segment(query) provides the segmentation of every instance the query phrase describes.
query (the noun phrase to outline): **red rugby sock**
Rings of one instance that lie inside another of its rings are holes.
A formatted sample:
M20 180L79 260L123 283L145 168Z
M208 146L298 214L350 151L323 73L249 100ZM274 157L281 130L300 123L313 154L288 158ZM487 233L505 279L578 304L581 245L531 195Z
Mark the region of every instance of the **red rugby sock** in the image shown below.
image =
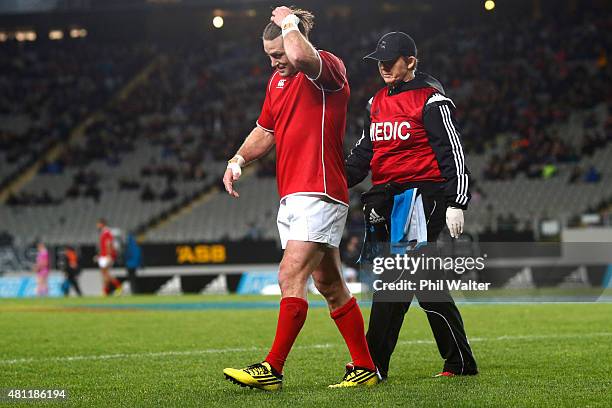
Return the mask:
M347 345L353 361L353 365L371 370L375 370L375 366L370 355L364 331L364 320L355 298L353 297L345 305L331 312L331 316L334 320Z
M286 297L281 300L276 335L271 349L268 355L265 359L278 373L282 373L283 367L296 338L303 326L306 319L308 307L308 303L305 299L294 297Z

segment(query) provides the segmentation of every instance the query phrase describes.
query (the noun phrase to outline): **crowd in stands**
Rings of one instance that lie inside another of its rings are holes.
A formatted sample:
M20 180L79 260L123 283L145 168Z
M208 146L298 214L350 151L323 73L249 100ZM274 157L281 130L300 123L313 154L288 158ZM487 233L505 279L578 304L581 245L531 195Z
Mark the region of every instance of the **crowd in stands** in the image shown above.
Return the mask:
M568 226L573 227L598 226L612 226L612 197L609 198L593 205L580 214L575 214L568 222ZM586 215L589 222L585 223L583 217Z
M110 98L153 54L152 47L139 45L91 43L84 40L58 42L50 46L45 44L9 42L2 44L2 57L0 61L0 118L4 125L0 124L0 150L3 156L0 165L0 186L3 186L28 165L39 159L44 152L59 142L67 140L69 133L86 115L103 106Z
M94 202L99 202L101 194L99 186L98 187L101 177L97 172L91 170L89 171L80 170L74 175L72 184L65 193L65 197L68 198L87 197L92 198Z
M522 173L532 178L550 177L556 174L558 163L577 163L608 143L612 138L608 125L605 134L599 133L594 116L585 120L582 134L569 141L563 140L553 125L559 125L569 118L570 112L591 108L612 98L608 84L612 82L612 68L605 51L612 48L612 17L587 15L562 18L498 22L459 28L451 27L419 42L418 29L415 33L419 47L419 69L432 74L442 82L447 93L456 103L466 152L473 154L495 151L484 174L474 176L492 180L509 180ZM366 102L382 85L375 65L355 57L369 53L383 29L356 35L340 28L332 33L314 33L315 40L331 47L346 63L351 85L351 102L347 124L347 140L354 142L361 134ZM274 176L274 169L268 159L259 171L259 176ZM333 49L333 44L342 44L341 48Z
M511 180L519 174L524 174L529 178L548 178L556 176L558 164L574 164L568 179L568 183L587 182L595 182L599 181L596 168L592 166L585 170L578 164L581 159L587 157L592 157L597 150L606 147L612 140L612 129L608 121L603 130L595 129L594 117L590 116L583 122L583 133L575 140L573 144L558 137L558 131L550 129L545 129L531 137L516 138L507 142L508 146L503 155L493 154L490 158L487 166L482 175L486 180Z
M0 232L0 247L3 247L12 245L14 241L14 237L8 231L2 230Z
M255 100L248 92L244 92L246 83L231 81L233 75L250 75L249 65L245 63L244 56L225 44L216 46L189 47L166 53L162 61L141 86L136 87L129 97L105 110L105 118L87 130L84 144L69 147L61 159L65 166L86 166L93 161L105 161L110 167L120 163L125 153L133 151L136 143L143 141L150 146L157 148L158 154L150 158L130 180L119 180L119 189L139 189L142 201L171 200L179 196L175 184L188 181L204 181L210 173L205 165L224 160L235 150L252 125L245 119ZM153 176L164 177L167 186L161 191L156 191L146 179ZM265 78L261 75L250 78L255 81L264 82ZM217 171L223 171L222 165Z
M501 25L497 21L469 27L451 27L421 40L418 22L414 28L419 47L419 67L439 78L457 104L459 120L463 128L465 149L472 152L482 152L488 147L501 144L502 152L491 159L492 166L484 176L490 179L508 179L521 172L533 175L541 173L541 166L551 162L574 162L599 145L600 135L592 135L586 122L584 141L578 146L562 142L547 125L563 121L573 109L590 107L611 96L604 91L612 76L605 52L612 44L608 31L612 26L612 18L586 15L567 22L561 19L509 21ZM163 153L141 175L165 173L170 179L178 175L190 179L202 179L201 161L208 159L226 160L250 131L259 112L270 70L257 39L245 42L232 41L191 45L163 51L166 59L149 79L149 85L137 88L127 101L107 110L105 119L87 130L87 140L84 146L72 146L61 159L62 165L86 165L94 160L104 160L111 166L119 162L121 153L131 151L135 140L145 134L152 144L163 146ZM41 129L58 133L51 141L63 137L75 124L75 109L82 115L99 106L126 78L130 68L142 66L150 55L151 49L109 46L76 42L30 51L17 46L11 47L9 58L0 63L0 69L12 72L13 77L0 82L5 100L0 102L0 111L14 116L30 111L36 124L42 119L39 106L48 106L46 116L53 120L71 116L64 128L46 124ZM365 103L381 85L376 66L357 58L370 51L384 27L358 36L351 30L340 28L332 33L321 29L313 32L313 42L337 53L346 63L352 89L351 108L347 126L349 139L354 140L360 133ZM0 141L10 157L20 156L29 143L10 143L5 135ZM165 165L164 159L171 156L180 158L181 167ZM19 94L32 95L14 106L10 103ZM260 171L260 175L274 175L267 164ZM33 88L43 92L27 92ZM88 58L96 51L96 58Z
M59 204L60 201L52 197L48 190L45 189L41 192L33 193L29 192L11 193L7 199L6 204L10 206L37 206L52 205Z
M104 163L111 168L117 166L142 143L158 148L136 174L116 180L118 190L138 191L141 201L174 200L180 195L179 183L206 180L211 173L224 171L223 162L232 156L256 122L271 71L257 35L249 39L197 43L158 49L127 44L107 46L85 41L47 47L10 45L8 57L0 60L0 85L0 115L28 116L29 128L23 135L0 129L0 149L9 161L24 157L35 159L50 146L64 140L82 117L102 107L103 118L87 128L83 139L65 149L59 160L44 165L40 171L59 175L67 169L79 170L68 190L61 197L51 197L48 192L12 195L8 202L12 205L46 205L78 197L88 197L97 202L104 193L99 185L100 175L88 167L93 163ZM603 178L595 166L582 167L580 161L612 140L612 123L609 118L602 133L595 117L584 120L584 132L571 141L562 139L553 124L562 124L573 111L589 108L611 99L612 68L605 51L612 49L612 18L606 15L596 16L586 14L554 19L485 22L469 26L450 25L443 30L428 28L418 22L410 27L419 47L419 69L438 77L457 106L466 153L490 155L484 174L474 174L475 179L510 180L521 174L534 178L557 177L559 164L571 164L571 173L565 174L569 183L598 182ZM347 149L361 134L366 102L382 85L375 63L363 62L361 57L371 51L380 35L402 20L397 16L385 26L358 34L347 24L340 24L333 30L314 29L312 42L335 53L345 61L351 86L351 99L347 124ZM126 99L107 104L115 92L155 57L160 60L155 69ZM349 235L362 234L362 213L357 199L347 221ZM260 177L275 176L274 154L261 161L256 174ZM150 180L153 176L166 179L161 191ZM511 220L500 220L505 225L512 225Z
M587 15L572 17L571 21L556 20L532 21L510 21L492 26L485 25L446 30L429 41L419 42L419 68L437 77L444 85L447 93L457 105L458 120L462 129L464 147L468 154L489 153L489 162L482 174L472 174L474 180L511 180L521 173L530 178L547 178L559 176L558 164L573 164L572 174L564 174L569 183L598 183L602 177L596 166L580 167L581 158L589 157L612 141L612 114L608 114L603 133L594 115L589 115L583 123L583 133L568 141L563 139L553 125L559 125L569 118L571 112L592 108L602 102L612 102L612 68L605 51L612 48L612 17ZM358 60L364 80L353 82L352 98L359 95L363 104L381 86L373 66L369 67L370 73L363 71L364 63ZM498 214L491 209L491 219L486 228L498 231L515 231L528 230L532 226L519 223L514 214ZM355 199L347 223L348 242L353 236L362 234L363 226L360 203ZM361 118L354 113L349 119L352 124L353 137L360 132ZM486 198L476 183L472 183L473 202ZM372 41L365 50L359 50L362 56L371 47ZM355 82L361 87L356 89Z
M612 138L612 134L598 134L594 129L596 124L593 118L583 124L584 134L569 142L560 139L557 132L550 128L550 124L561 124L568 118L571 111L591 108L602 102L609 101L612 96L608 85L612 79L612 68L605 52L612 44L610 33L612 22L609 17L591 17L569 24L560 20L539 25L526 20L513 30L500 29L495 36L482 35L474 38L478 44L478 53L474 52L473 64L478 73L473 79L472 91L459 107L461 122L466 124L468 149L482 150L488 145L496 145L501 152L491 158L484 177L491 180L508 180L523 172L529 177L549 177L551 169L560 163L576 162L607 144ZM464 81L469 78L470 70L461 64L456 77ZM503 58L504 54L518 56L512 59Z

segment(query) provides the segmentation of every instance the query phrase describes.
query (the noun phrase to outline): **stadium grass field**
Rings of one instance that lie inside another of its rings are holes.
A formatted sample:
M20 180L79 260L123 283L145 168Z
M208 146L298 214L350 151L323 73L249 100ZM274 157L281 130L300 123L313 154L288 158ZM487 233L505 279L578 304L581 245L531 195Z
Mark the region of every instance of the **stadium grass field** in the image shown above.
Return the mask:
M70 396L61 406L181 406L257 407L262 406L354 407L389 406L582 406L612 406L612 303L538 304L465 304L460 306L481 373L476 377L431 379L442 366L424 312L414 306L408 314L392 364L388 381L374 388L329 390L326 386L342 378L344 365L350 358L341 338L324 307L311 307L306 324L286 365L284 388L280 393L268 393L239 387L223 379L222 368L229 366L240 367L264 358L275 332L277 298L230 296L192 296L170 297L139 296L111 298L0 300L0 388L66 388ZM363 306L366 321L369 310Z

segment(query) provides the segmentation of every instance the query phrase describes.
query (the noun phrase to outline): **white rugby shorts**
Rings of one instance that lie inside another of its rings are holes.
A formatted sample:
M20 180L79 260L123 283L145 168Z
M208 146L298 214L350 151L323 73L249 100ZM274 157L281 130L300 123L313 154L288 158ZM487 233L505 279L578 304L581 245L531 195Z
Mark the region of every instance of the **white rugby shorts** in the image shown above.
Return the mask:
M310 195L292 195L284 198L280 204L277 218L277 222L282 248L285 249L289 240L323 243L330 247L339 247L348 213L348 206L334 201L324 196Z
M101 268L107 268L112 266L113 262L113 260L111 256L99 256L98 259L98 266Z

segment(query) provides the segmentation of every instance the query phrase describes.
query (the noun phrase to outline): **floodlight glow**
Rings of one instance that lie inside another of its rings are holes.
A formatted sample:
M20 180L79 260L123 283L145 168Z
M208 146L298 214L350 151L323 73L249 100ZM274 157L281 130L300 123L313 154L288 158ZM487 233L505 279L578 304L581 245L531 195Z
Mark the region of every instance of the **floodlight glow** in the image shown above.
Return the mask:
M222 28L224 24L224 20L223 17L219 16L215 16L212 22L214 27L218 29Z
M49 32L49 39L54 40L59 40L63 39L64 35L63 31L61 30L53 30Z

